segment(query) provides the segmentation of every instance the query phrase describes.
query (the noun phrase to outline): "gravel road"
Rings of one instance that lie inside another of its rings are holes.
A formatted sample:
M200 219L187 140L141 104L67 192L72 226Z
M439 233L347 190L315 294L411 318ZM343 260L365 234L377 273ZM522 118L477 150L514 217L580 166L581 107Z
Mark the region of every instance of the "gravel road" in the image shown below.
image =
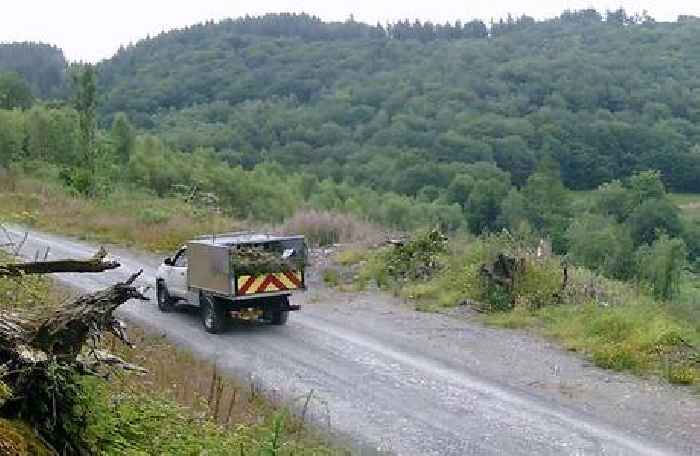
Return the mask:
M700 454L700 399L687 388L674 387L653 379L640 379L595 368L577 355L566 352L543 339L520 332L489 329L464 317L417 313L392 297L373 292L346 294L327 289L312 275L310 291L294 300L303 306L302 312L293 313L286 327L235 324L224 334L216 336L205 333L193 312L161 314L154 303L130 302L121 309L122 316L143 327L155 330L244 380L250 378L283 399L300 405L312 390L311 413L316 422L327 425L338 435L349 438L358 454L389 453L407 455L585 455ZM142 268L144 283L151 284L160 258L149 254L113 247L110 252L122 262L123 268L101 274L63 274L59 279L85 292L105 287ZM50 246L50 258L90 257L98 247L85 242L32 231L22 251L29 256ZM15 238L25 231L14 227Z

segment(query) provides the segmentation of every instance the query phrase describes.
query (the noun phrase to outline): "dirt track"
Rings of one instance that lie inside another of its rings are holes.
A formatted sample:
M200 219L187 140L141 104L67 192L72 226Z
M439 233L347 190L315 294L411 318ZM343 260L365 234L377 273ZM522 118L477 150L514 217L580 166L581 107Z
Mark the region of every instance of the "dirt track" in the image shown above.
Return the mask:
M301 398L313 390L312 415L319 424L330 424L333 431L350 438L362 455L382 451L410 455L448 455L493 454L513 455L558 454L577 455L700 454L700 399L687 389L670 386L656 380L644 380L599 369L541 339L527 334L485 328L467 319L414 312L392 298L379 293L343 294L326 288L312 276L310 293L296 299L304 308L291 316L287 327L236 324L226 333L215 337L204 332L193 312L161 314L153 303L128 303L121 312L136 324L162 332L172 340L244 379L250 378L290 402L302 404ZM104 287L143 267L145 283L151 284L160 258L144 253L111 248L124 266L119 270L97 275L62 275L61 280L85 291ZM32 232L22 252L30 256L49 245L51 258L91 256L97 246L53 235Z

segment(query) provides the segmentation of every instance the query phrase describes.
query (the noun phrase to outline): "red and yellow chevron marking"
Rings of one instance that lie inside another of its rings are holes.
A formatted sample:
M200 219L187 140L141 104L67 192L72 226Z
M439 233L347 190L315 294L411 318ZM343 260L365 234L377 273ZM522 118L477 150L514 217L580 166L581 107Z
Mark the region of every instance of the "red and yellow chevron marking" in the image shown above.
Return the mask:
M302 281L298 272L284 272L282 273L273 273L256 276L248 276L250 275L239 276L237 282L238 286L237 295L247 295L272 292L291 290L302 288Z

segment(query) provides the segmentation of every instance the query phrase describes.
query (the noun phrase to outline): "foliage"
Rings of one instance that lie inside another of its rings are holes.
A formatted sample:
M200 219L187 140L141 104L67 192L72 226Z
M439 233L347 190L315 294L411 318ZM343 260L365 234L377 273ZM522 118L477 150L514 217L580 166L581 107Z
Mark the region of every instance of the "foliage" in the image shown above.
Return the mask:
M674 237L681 234L682 228L678 208L666 199L653 199L645 201L630 214L627 223L630 227L632 237L636 245L649 244L655 241L660 235L664 233Z
M388 276L397 281L423 280L429 278L443 267L439 256L446 252L447 239L439 230L434 229L427 232L418 234L410 240L387 250L384 254L384 267Z
M123 165L128 163L135 146L135 141L136 135L132 125L129 122L126 116L122 113L118 113L114 118L111 131L111 139L114 149L114 153L116 161Z
M87 184L78 186L78 190L91 196L95 194L95 181L97 170L97 153L95 141L96 139L96 119L97 97L96 80L95 72L91 64L87 64L81 71L74 74L74 82L76 86L75 97L75 108L78 114L79 126L81 158L81 167L78 171L82 173Z
M569 223L570 213L570 203L568 194L561 181L558 164L549 159L545 159L541 162L537 171L528 178L525 186L522 191L524 207L530 225L543 235L551 239L554 250L559 253L566 252L565 233Z
M674 190L697 191L700 156L692 147L700 142L696 126L698 99L693 90L692 75L697 73L700 61L694 51L700 26L697 21L659 22L632 19L625 13L606 17L592 10L568 11L553 19L538 21L525 17L495 21L490 31L484 24L401 22L385 27L374 27L352 21L328 24L310 16L282 14L206 23L166 33L119 50L113 58L99 65L100 85L104 92L103 121L108 123L117 112L125 112L134 123L161 135L176 148L189 152L201 147L212 147L228 161L248 169L269 159L323 178L347 178L378 190L414 195L427 186L446 190L463 165L488 160L509 172L515 184L521 187L543 157L552 157L560 169L563 182L568 188L589 189L614 179L624 179L637 170L656 169Z
M19 74L10 72L0 72L0 109L11 110L17 108L22 109L26 109L30 107L33 101L33 97L29 87Z
M485 319L488 323L509 328L534 328L560 340L569 348L586 354L600 367L619 370L630 370L637 373L654 372L674 383L693 384L700 380L700 371L696 363L700 341L700 314L696 313L700 293L688 278L674 276L672 280L680 279L681 295L674 294L670 303L664 304L633 284L608 280L582 267L567 266L567 287L563 288L564 276L562 261L559 257L537 258L527 238L516 238L504 232L472 239L451 240L440 260L443 267L427 280L402 282L387 281L385 253L372 253L368 260L360 264L359 282L374 278L380 286L397 286L400 295L412 300L418 309L433 311L463 305L469 305L487 312ZM680 248L682 241L664 236L651 247L645 265L649 271L671 271L675 274L680 263L685 258ZM524 259L511 289L485 281L481 271L482 266L491 264L501 254ZM613 217L602 217L602 226L593 238L608 240L606 231L619 228ZM603 254L595 249L591 252L583 251L582 261L587 261L587 255L597 256ZM592 229L600 219L591 218L584 221ZM586 230L576 222L570 230Z
M65 95L67 87L67 72L68 64L62 51L56 47L48 44L33 42L16 42L12 43L0 43L0 72L5 71L15 72L22 76L28 83L34 96L46 99L61 97Z
M256 276L272 272L281 272L298 271L306 266L306 259L301 252L288 258L283 257L282 252L262 247L240 245L235 249L235 253L231 257L231 265L236 274L242 274Z
M615 219L608 216L596 214L585 214L576 218L566 232L567 241L569 249L568 255L571 260L590 269L612 278L627 279L634 275L634 246L628 227L615 221Z
M687 249L685 243L680 239L671 239L667 235L663 235L651 245L642 246L637 253L637 265L639 272L639 278L650 286L654 295L660 299L670 300L678 295L683 271L687 264Z
M160 396L131 394L114 397L106 384L90 380L83 383L84 389L83 404L92 412L84 433L92 451L106 455L181 454L229 455L233 453L244 455L275 455L310 454L327 455L336 454L328 448L305 446L305 442L296 440L285 429L287 418L283 411L271 417L270 421L255 426L241 425L229 428L219 426L207 418L194 416L191 412L168 399Z
M657 305L645 297L636 296L628 289L622 305L604 308L592 303L582 306L560 306L544 308L528 316L529 320L521 320L525 326L539 325L545 333L559 339L571 350L581 351L590 356L595 364L606 369L629 370L638 373L655 372L673 383L691 384L700 379L700 372L693 364L698 350L688 347L688 342L697 341L697 333L670 316L668 310ZM498 315L489 319L492 323L500 325L504 323L511 325L506 315Z

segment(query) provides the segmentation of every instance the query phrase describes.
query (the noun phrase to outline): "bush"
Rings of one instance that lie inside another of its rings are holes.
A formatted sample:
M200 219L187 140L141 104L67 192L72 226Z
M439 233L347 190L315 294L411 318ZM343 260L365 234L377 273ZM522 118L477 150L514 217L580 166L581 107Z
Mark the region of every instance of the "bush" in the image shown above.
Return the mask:
M342 243L377 241L382 235L382 230L368 222L359 219L351 215L326 211L307 209L297 212L281 226L277 229L286 233L303 234L312 246L325 246Z
M655 297L668 300L678 295L680 288L681 275L687 264L687 249L684 242L680 239L670 238L664 234L650 246L641 246L637 253L638 279L650 287Z
M386 273L395 280L399 281L428 279L443 267L439 255L446 253L447 239L440 231L435 229L419 235L402 245L398 245L386 251L384 260Z
M631 277L634 273L633 256L633 243L627 227L606 216L591 214L586 214L575 219L566 232L566 236L569 247L569 256L574 262L611 278L626 279Z
M464 265L459 280L462 286L463 295L480 303L485 311L506 311L516 307L535 309L560 302L563 279L563 265L557 257L536 258L526 242L515 239L507 231L496 235L482 236L470 245L464 259ZM515 259L518 264L515 268L515 276L512 287L507 288L493 282L482 274L482 266L489 267L497 261L499 257Z

